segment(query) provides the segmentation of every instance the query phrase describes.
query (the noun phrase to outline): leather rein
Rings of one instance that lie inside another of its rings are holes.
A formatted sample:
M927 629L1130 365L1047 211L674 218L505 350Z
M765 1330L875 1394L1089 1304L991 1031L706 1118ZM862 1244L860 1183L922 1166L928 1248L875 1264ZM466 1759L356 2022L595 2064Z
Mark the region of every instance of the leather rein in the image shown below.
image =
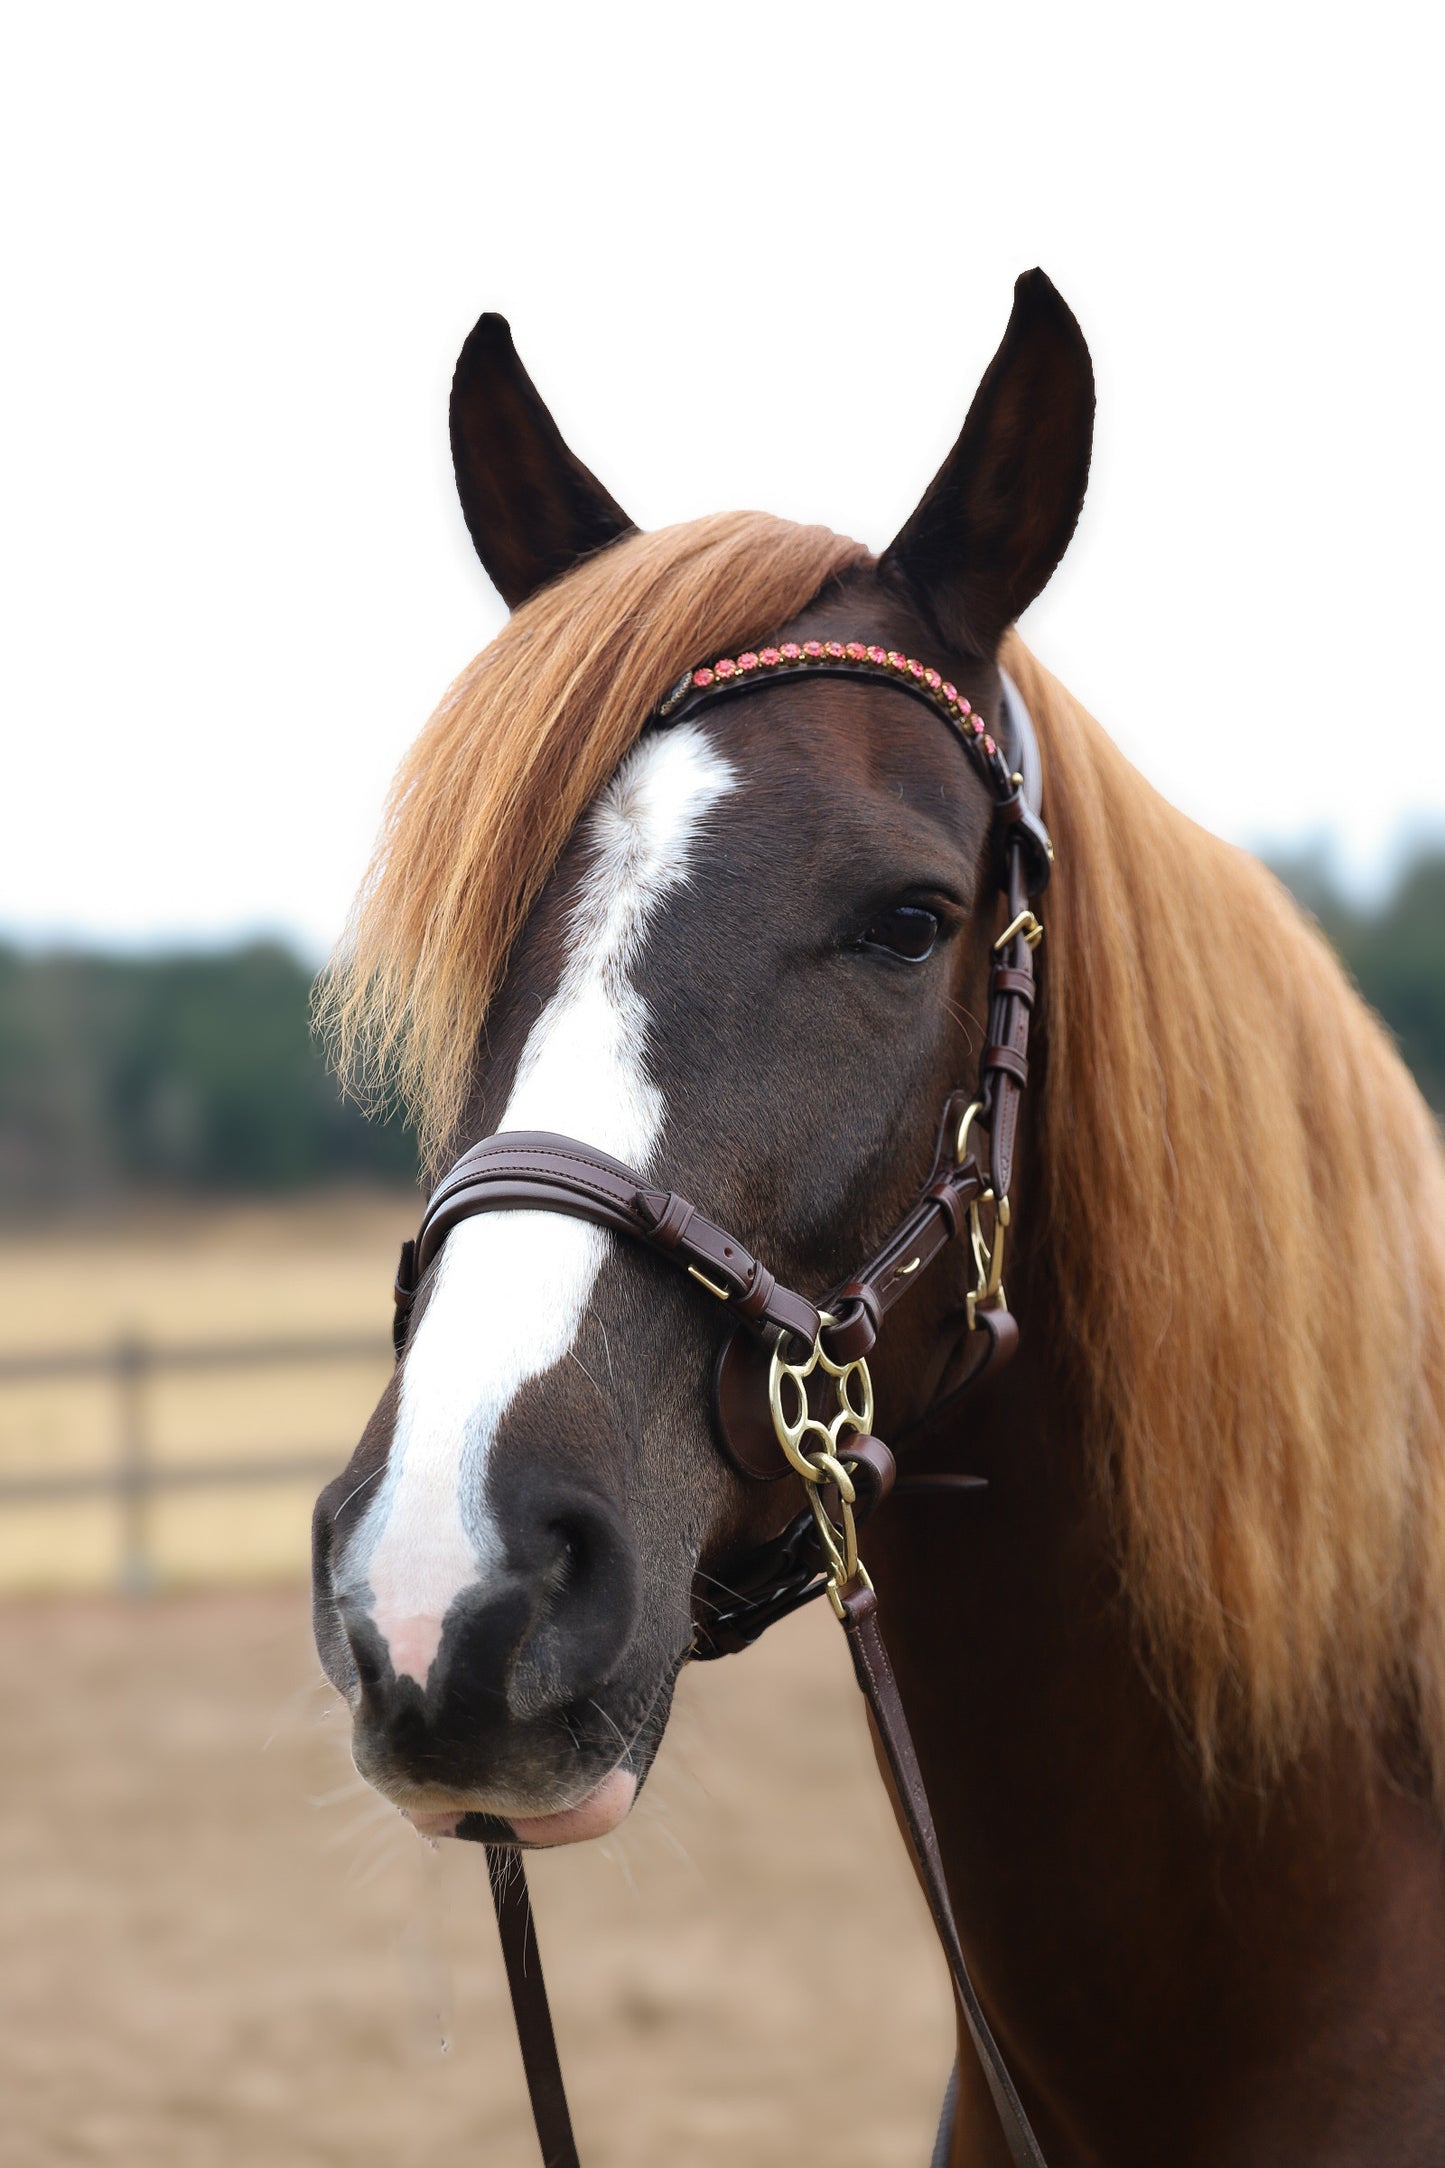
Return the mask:
M750 1482L802 1477L808 1506L743 1569L739 1599L695 1629L691 1657L706 1661L747 1648L769 1625L825 1593L842 1625L884 1755L952 1981L1016 2168L1047 2166L967 1970L921 1773L879 1626L874 1588L858 1556L856 1531L896 1485L892 1452L872 1434L873 1394L866 1361L886 1317L954 1241L966 1240L973 1256L967 1332L979 1351L951 1399L1013 1353L1019 1334L1003 1300L1001 1273L1035 983L1032 953L1043 933L1032 906L1048 882L1054 853L1040 816L1041 766L1034 728L1015 686L1002 678L1008 754L949 682L909 657L874 646L830 641L769 647L688 671L658 708L657 727L776 680L818 675L878 678L925 702L953 728L993 797L993 873L1007 916L990 958L987 1027L974 1094L953 1093L943 1108L933 1166L917 1200L870 1259L819 1302L782 1284L746 1246L680 1195L578 1140L543 1132L498 1132L467 1150L430 1196L416 1240L405 1243L395 1285L394 1343L400 1359L414 1302L450 1231L463 1220L494 1210L548 1210L584 1219L643 1244L724 1306L732 1322L714 1367L713 1414L716 1439L731 1464ZM579 2168L542 1973L520 1848L488 1843L488 1867L543 2168ZM973 1476L904 1477L898 1487L978 1488ZM950 2117L946 2106L935 2163L946 2161ZM988 1134L987 1168L978 1158L980 1133Z

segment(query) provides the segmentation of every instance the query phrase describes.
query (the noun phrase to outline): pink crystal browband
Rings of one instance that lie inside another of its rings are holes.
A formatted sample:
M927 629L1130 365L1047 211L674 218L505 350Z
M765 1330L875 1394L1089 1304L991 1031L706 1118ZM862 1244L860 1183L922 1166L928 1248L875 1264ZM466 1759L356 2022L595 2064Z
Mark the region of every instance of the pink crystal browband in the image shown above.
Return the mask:
M964 695L935 669L906 654L872 643L810 640L769 645L687 670L657 708L659 720L671 723L722 696L739 693L763 683L812 675L862 676L882 680L923 701L946 722L968 752L1007 821L1023 828L1032 894L1038 894L1048 881L1053 853L1038 809L1038 755L1032 725L1016 688L1003 676L1005 717L1013 732L1019 765L1016 769Z

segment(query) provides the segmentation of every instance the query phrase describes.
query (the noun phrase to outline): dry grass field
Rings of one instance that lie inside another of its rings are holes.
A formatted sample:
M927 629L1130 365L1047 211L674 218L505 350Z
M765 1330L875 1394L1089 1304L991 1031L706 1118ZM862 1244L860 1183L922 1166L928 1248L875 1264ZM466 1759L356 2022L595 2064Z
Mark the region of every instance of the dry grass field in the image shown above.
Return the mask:
M0 1240L0 1356L113 1345L122 1335L180 1345L263 1336L370 1335L374 1358L156 1376L143 1387L143 1418L153 1464L318 1457L342 1465L385 1378L389 1361L389 1292L397 1245L416 1220L415 1199L405 1193L326 1197L289 1206L161 1207L92 1227L6 1233ZM294 1575L305 1570L309 1503L318 1485L310 1481L157 1494L146 1508L146 1547L157 1582L166 1587ZM115 1466L119 1410L114 1381L92 1379L0 1384L0 1479L49 1475ZM121 1518L112 1499L0 1506L0 1593L114 1588L120 1567Z

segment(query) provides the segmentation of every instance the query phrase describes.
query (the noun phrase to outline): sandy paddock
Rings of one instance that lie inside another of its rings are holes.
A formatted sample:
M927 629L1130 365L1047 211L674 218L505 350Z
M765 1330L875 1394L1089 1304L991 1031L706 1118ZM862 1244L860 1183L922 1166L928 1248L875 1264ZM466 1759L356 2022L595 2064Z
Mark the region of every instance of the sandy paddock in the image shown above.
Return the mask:
M7 2168L102 2162L136 2168L535 2167L479 1850L452 1845L433 1854L353 1777L329 1692L319 1686L300 1587L262 1593L33 1600L0 1610L4 1742L0 2104ZM822 1606L744 1657L687 1676L658 1769L630 1823L609 1843L539 1861L534 1882L575 2117L587 2168L776 2168L825 2157L833 2168L921 2168L952 2048L947 1986L872 1760L842 1640Z

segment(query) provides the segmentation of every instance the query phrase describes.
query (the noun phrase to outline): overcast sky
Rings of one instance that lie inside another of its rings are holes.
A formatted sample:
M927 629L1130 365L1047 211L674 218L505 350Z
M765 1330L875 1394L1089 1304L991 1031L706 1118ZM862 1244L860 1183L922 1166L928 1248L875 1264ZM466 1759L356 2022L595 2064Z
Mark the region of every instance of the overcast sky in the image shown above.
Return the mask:
M457 346L483 307L507 313L524 359L572 442L643 526L754 504L887 543L945 453L1006 320L1015 273L1040 262L1076 310L1094 353L1100 404L1093 477L1079 537L1024 631L1143 768L1180 806L1229 836L1258 846L1328 836L1362 880L1386 865L1403 834L1445 829L1439 629L1442 557L1440 10L1413 6L787 6L552 7L130 4L11 9L0 122L6 233L3 434L5 784L0 800L0 929L129 941L282 929L318 956L334 936L366 854L388 775L444 685L502 621L454 505L444 411Z

